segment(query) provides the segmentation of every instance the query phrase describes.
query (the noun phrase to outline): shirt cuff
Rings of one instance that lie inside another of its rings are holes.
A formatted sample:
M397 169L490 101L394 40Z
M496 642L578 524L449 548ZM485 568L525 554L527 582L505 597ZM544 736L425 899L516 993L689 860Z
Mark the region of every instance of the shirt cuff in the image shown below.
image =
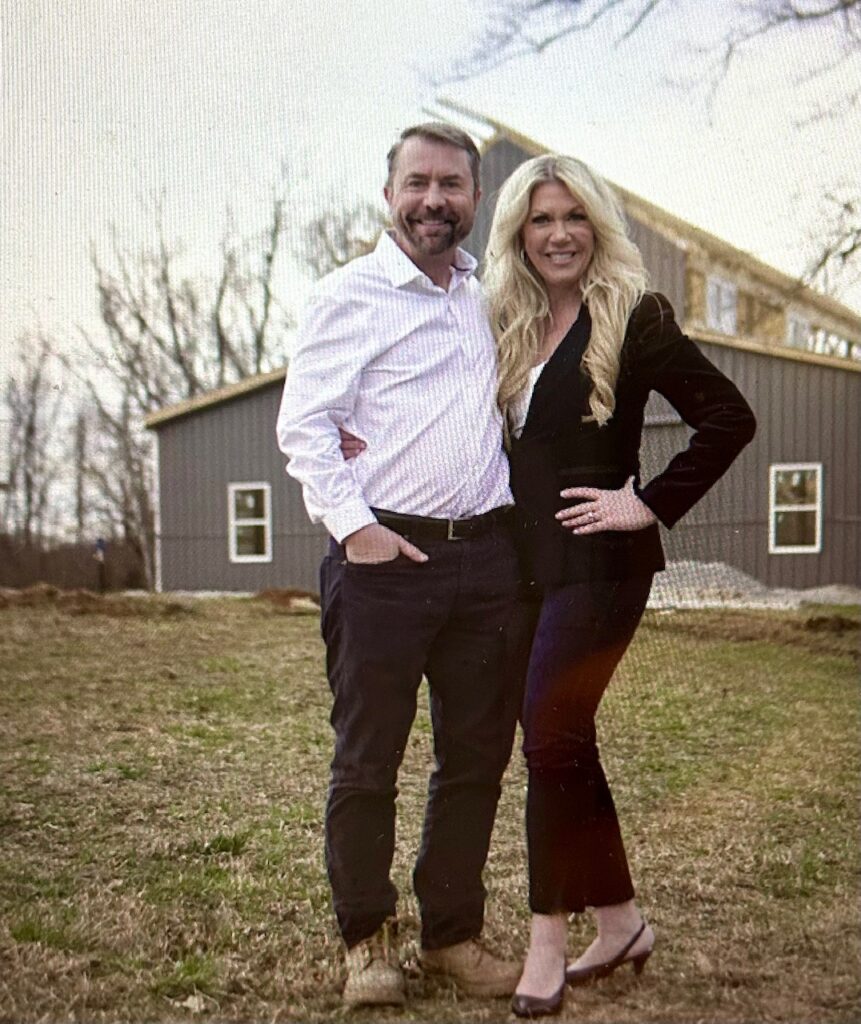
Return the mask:
M322 521L331 536L339 543L343 543L345 538L363 527L377 522L376 518L367 505L362 502L357 502L348 506L340 508L323 516Z

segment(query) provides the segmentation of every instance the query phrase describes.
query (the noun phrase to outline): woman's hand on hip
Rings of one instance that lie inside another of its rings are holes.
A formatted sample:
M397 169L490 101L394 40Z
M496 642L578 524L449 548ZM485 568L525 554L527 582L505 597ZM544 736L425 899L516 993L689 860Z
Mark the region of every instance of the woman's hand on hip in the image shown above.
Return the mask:
M634 531L646 528L657 521L656 516L633 490L634 476L627 480L623 487L617 490L608 490L590 487L577 487L564 489L560 492L562 497L568 499L579 499L579 503L558 512L555 516L562 526L575 534L582 535L607 531Z

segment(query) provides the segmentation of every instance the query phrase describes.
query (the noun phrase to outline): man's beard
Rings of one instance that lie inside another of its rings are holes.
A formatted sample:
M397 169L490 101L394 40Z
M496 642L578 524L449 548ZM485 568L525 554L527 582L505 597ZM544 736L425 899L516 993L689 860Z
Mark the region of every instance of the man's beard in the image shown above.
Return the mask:
M428 236L421 233L420 226L413 223L404 216L399 218L401 228L415 251L421 255L430 256L438 255L453 247L465 238L469 232L469 227L463 231L463 221L442 218L438 220L422 218L423 222L444 225L446 229L438 234Z

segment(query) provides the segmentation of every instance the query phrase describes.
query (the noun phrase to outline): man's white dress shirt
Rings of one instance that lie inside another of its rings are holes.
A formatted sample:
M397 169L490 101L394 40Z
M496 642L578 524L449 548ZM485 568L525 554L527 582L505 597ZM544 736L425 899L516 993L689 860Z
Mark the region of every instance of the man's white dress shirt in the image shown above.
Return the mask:
M513 502L496 398L497 370L495 347L472 256L458 248L448 289L435 285L399 247L389 234L383 233L375 250L326 276L318 285L300 324L296 349L289 365L277 423L278 445L289 458L287 472L302 484L308 514L338 541L375 520L371 506L406 514L455 519L469 517ZM367 449L355 459L343 460L338 430L340 426L367 442Z

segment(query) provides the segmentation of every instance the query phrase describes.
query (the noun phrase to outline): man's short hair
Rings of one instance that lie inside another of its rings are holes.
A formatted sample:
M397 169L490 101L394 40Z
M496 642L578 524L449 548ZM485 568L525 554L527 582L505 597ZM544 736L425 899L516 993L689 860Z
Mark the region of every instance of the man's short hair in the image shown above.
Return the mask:
M408 127L403 130L397 142L392 146L387 155L388 172L387 185L391 187L396 167L397 159L404 142L413 137L448 145L464 150L468 156L476 192L480 186L480 154L471 137L463 131L451 125L440 122L428 122Z

